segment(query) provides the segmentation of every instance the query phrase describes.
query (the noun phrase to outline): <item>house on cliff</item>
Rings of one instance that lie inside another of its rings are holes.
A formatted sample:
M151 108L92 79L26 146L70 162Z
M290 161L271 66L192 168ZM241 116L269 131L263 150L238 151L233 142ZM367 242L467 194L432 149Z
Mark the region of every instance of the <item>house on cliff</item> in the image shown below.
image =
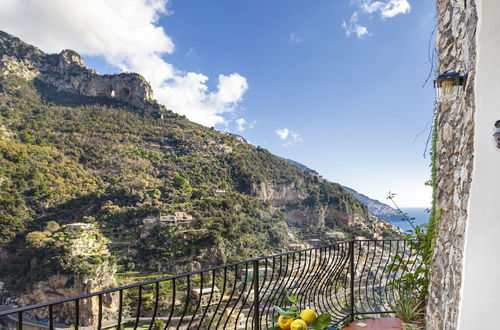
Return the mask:
M158 217L148 217L143 220L143 224L142 228L144 232L147 232L157 225L164 227L171 227L186 226L194 224L197 221L193 217L185 212L173 212L175 213L160 216Z

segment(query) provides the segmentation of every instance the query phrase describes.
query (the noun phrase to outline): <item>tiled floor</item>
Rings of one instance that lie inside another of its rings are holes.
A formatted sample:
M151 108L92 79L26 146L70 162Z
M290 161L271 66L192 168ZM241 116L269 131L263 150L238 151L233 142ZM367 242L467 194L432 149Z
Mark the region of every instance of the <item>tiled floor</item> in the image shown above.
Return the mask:
M348 326L341 330L402 330L402 321L397 318L373 318L371 319L364 319L353 322Z

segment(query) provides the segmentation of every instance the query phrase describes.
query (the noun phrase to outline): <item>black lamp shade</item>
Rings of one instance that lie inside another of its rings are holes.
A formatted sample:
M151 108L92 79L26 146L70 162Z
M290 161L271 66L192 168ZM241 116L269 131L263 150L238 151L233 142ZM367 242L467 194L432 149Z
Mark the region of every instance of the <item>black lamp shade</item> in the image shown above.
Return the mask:
M436 91L436 97L438 101L447 101L452 100L458 97L465 84L466 79L468 75L461 75L454 71L448 70L441 74L436 78L434 82L434 86Z

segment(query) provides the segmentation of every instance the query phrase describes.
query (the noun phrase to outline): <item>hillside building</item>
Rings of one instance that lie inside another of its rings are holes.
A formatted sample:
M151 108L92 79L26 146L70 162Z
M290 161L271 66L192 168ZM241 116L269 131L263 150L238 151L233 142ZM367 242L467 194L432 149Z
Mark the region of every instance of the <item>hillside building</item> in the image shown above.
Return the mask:
M143 229L149 230L156 225L159 225L163 227L167 227L188 226L194 224L196 221L192 216L184 212L174 212L173 214L169 214L157 217L148 217L143 220Z

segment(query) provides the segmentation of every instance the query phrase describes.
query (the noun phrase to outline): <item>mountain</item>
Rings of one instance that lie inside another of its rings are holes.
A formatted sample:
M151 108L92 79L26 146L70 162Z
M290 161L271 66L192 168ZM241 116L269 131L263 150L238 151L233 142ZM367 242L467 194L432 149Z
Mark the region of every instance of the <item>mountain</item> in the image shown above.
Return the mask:
M307 166L296 161L291 159L283 158L285 161L309 173L309 174L318 175L320 174L316 171L308 167Z
M370 213L380 219L387 221L394 221L402 219L402 216L398 211L386 204L374 199L372 199L365 195L360 193L353 189L345 186L342 187L352 194L356 199L360 201L367 206Z
M115 271L123 281L133 274L144 275L179 272L286 250L291 243L302 243L312 233L341 232L345 237L394 235L394 231L381 228L366 207L341 186L312 176L262 148L250 145L242 138L194 123L156 103L149 83L142 76L132 73L102 75L84 66L83 60L75 51L65 50L58 54L48 54L4 32L0 32L0 278L11 292L24 292L33 288L43 291L51 280L75 295L74 282L91 283L84 287L87 291L112 285ZM87 225L94 234L82 241L72 234L75 227L87 232ZM105 282L94 281L104 272L110 276ZM51 290L30 295L34 297L54 294Z
M353 189L345 186L342 186L345 190L352 194L355 198L367 206L369 213L384 221L388 221L401 220L401 215L399 212L388 205L374 199L372 199L365 195L360 193ZM317 171L311 169L305 165L293 160L289 159L283 158L287 162L307 172L308 173L316 176L319 175Z

